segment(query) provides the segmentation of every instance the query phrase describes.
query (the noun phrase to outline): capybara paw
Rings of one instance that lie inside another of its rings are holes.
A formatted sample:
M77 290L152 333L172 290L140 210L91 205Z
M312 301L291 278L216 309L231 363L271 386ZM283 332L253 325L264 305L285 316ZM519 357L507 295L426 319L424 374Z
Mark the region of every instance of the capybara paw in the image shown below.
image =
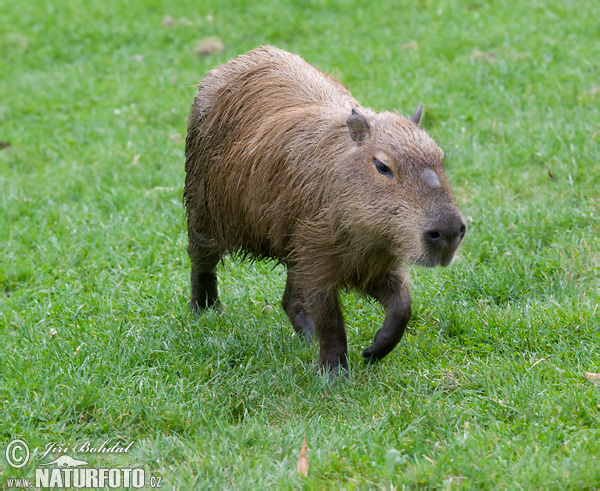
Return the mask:
M383 352L372 346L363 351L362 353L365 363L375 363L382 359L389 351L387 350Z
M218 299L209 299L208 302L205 298L200 300L192 299L189 304L190 309L193 313L200 314L208 309L212 309L222 313L223 311L220 300Z
M328 360L320 360L318 366L318 373L322 375L328 375L331 380L335 380L341 375L345 378L349 378L349 370L347 360L344 354L343 358L338 357L332 358Z

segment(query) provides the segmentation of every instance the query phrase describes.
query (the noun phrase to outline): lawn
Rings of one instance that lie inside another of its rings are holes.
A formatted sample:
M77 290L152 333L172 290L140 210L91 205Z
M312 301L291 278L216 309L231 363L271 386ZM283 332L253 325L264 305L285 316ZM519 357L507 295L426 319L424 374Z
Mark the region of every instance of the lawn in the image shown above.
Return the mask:
M362 3L345 0L248 2L244 1L117 2L3 0L0 21L0 287L0 488L16 477L33 478L36 467L50 443L65 445L64 452L95 467L140 467L168 488L386 488L423 486L434 488L600 488L600 387L585 379L584 372L600 372L600 206L600 4L596 1L378 1ZM195 92L194 85L210 68L263 43L293 51L343 81L363 105L410 115L422 100L425 110L421 124L446 152L446 170L469 227L464 243L450 268L410 268L414 316L400 345L378 365L364 366L361 354L384 317L381 308L351 293L343 296L349 343L350 379L331 383L314 373L317 350L298 339L279 304L285 281L285 270L273 264L225 260L219 271L224 314L209 312L197 318L188 311L190 276L183 200L185 123ZM18 437L32 450L29 463L19 470L9 466L3 450ZM128 453L73 453L72 447L87 442L97 446L106 440L131 446ZM200 54L201 40L218 36L226 50ZM295 471L303 439L307 438L308 477Z

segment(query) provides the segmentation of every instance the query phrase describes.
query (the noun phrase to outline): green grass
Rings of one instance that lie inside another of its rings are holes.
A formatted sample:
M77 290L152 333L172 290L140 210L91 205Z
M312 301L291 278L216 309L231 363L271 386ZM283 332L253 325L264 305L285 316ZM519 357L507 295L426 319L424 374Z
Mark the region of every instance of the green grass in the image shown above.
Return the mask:
M584 371L600 372L599 250L600 146L600 3L593 1L378 1L358 6L350 1L190 2L23 2L4 0L0 22L0 140L11 144L0 151L0 363L0 437L3 446L21 437L38 456L49 442L135 442L128 455L84 455L94 467L143 467L170 488L210 487L385 488L405 485L438 488L600 488L600 388L585 381ZM425 106L423 125L447 153L447 171L470 228L456 262L448 269L412 269L413 318L403 341L380 365L364 367L360 354L383 319L380 308L351 294L344 297L350 348L351 378L332 385L315 375L316 347L306 347L295 335L279 305L285 274L278 266L227 261L219 272L225 313L193 317L186 308L189 294L184 210L180 202L184 176L183 141L195 84L209 68L266 42L295 52L344 81L363 105L411 114L421 100ZM195 53L199 39L218 35L226 45L225 53L198 58ZM0 486L11 476L33 477L34 462L16 471L0 455ZM303 436L308 442L309 475L305 479L295 471Z

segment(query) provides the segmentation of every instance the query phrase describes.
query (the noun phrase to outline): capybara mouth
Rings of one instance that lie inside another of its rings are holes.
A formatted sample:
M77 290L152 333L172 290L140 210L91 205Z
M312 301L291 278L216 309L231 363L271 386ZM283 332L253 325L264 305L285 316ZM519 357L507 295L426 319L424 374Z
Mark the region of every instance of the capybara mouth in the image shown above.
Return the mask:
M445 267L450 265L453 262L458 245L451 250L447 250L442 253L438 251L426 251L415 257L408 257L407 259L413 263L423 267L430 268L441 266Z

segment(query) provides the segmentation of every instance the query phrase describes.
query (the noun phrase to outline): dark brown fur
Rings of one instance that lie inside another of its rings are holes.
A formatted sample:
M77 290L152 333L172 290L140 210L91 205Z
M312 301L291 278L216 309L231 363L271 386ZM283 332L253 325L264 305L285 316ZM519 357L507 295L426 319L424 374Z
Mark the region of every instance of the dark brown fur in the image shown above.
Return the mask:
M378 360L391 351L401 338L410 317L410 298L403 264L406 260L427 266L449 263L465 232L464 221L456 205L442 165L443 152L419 126L420 108L410 120L392 112L377 113L361 106L339 82L303 61L300 57L272 47L260 47L209 72L200 83L188 122L184 200L187 208L192 290L191 307L203 309L218 303L216 265L222 256L231 252L256 258L273 258L288 266L288 278L282 304L296 331L310 341L315 335L320 345L319 368L347 368L347 342L338 297L339 288L352 287L378 300L387 309L386 317L373 345L362 353L367 360Z

